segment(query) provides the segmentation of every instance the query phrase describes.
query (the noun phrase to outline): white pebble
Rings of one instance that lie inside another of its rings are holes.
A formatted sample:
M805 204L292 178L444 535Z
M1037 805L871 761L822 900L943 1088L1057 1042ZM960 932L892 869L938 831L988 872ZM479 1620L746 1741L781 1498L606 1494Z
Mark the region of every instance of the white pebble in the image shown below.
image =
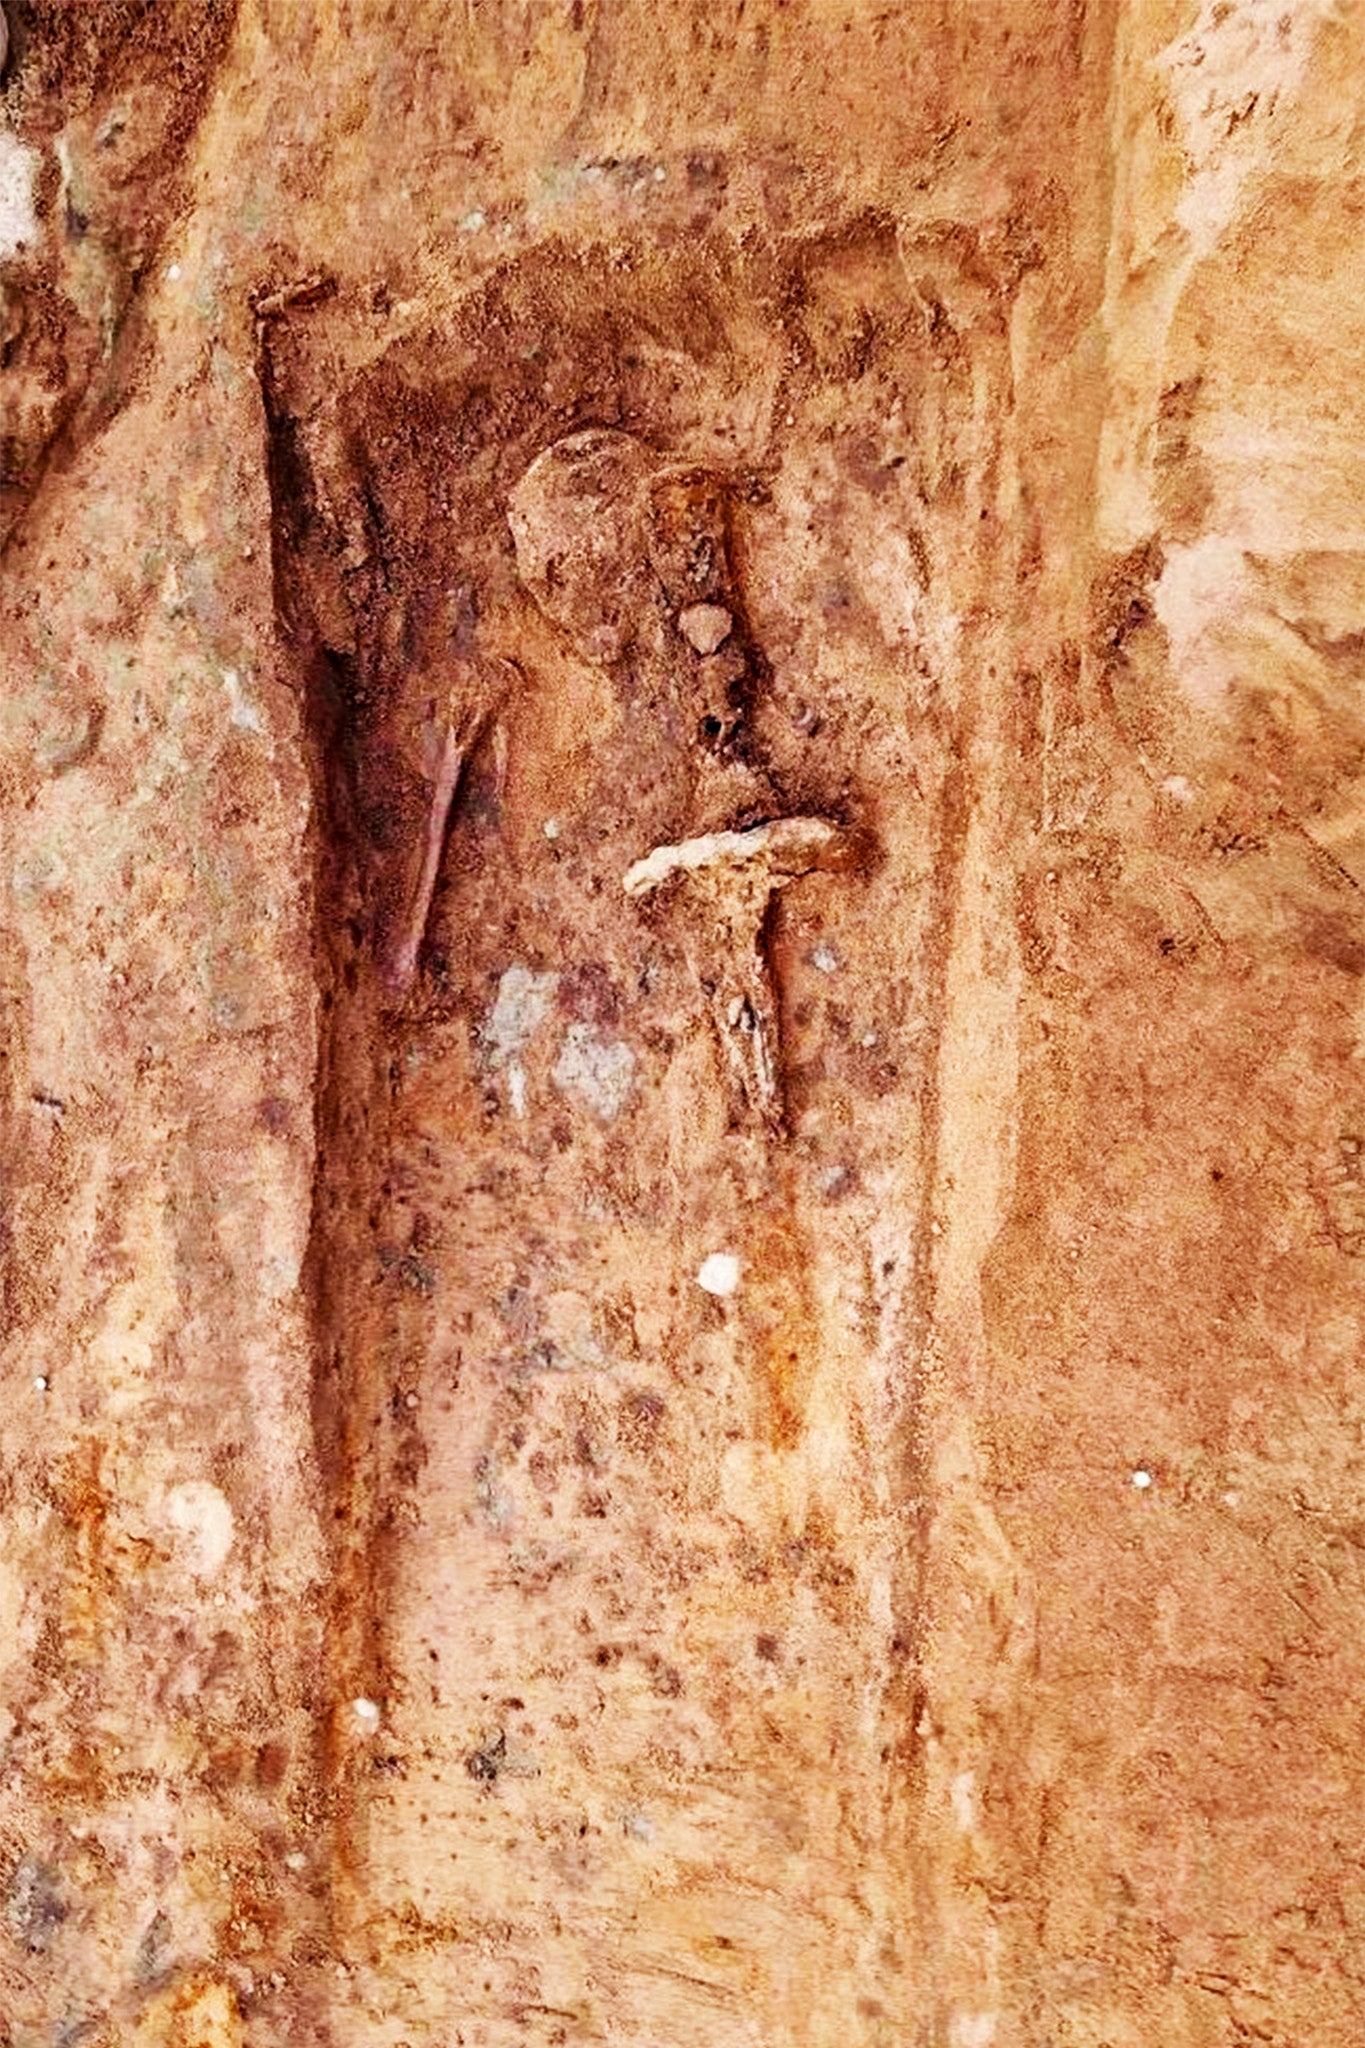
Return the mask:
M550 841L555 841L559 838L561 829L558 819L550 818L544 822L542 829L545 838Z
M49 1381L47 1375L35 1375L33 1382L35 1390L42 1392L48 1391Z
M373 1732L378 1726L380 1719L380 1708L372 1699L361 1697L352 1701L352 1711L355 1717L368 1732Z
M706 1257L696 1275L697 1283L707 1292L718 1297L727 1297L733 1294L738 1286L740 1275L740 1262L734 1254L727 1252L715 1252Z
M171 263L168 267L166 274L168 281L173 282L178 281L181 275L180 266L176 263Z
M813 965L822 972L828 974L834 973L839 968L840 960L837 950L827 941L822 940L813 949L810 957Z
M1137 1490L1146 1490L1152 1486L1153 1482L1151 1473L1145 1469L1139 1468L1131 1474L1131 1483Z

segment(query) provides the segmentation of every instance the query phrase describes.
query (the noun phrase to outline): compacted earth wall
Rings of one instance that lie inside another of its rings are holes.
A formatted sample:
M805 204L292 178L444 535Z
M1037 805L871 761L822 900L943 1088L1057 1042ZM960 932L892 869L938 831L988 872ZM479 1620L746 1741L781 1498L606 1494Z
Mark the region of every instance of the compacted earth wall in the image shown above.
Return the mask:
M8 0L0 102L0 1371L0 2045L108 2048L710 2048L1354 2048L1365 2036L1365 1286L1365 383L1365 9L1351 0L358 0Z

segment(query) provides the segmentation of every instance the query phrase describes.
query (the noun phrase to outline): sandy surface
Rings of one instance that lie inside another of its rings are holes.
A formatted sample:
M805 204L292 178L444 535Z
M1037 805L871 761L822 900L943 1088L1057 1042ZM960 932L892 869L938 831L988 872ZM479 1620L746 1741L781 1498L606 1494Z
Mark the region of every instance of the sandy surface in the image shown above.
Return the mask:
M1363 16L1347 4L608 0L198 5L11 0L0 95L0 768L4 1376L0 1424L0 2041L4 2048L511 2048L515 2043L778 2048L1351 2048L1362 2039L1365 1112L1361 1027L1365 606L1359 115Z

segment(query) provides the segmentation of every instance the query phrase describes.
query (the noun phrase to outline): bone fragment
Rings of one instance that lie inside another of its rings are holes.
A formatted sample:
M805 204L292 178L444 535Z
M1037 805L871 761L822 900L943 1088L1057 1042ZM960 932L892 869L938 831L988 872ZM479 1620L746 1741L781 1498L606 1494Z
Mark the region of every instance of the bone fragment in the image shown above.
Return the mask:
M715 833L657 848L627 871L623 885L628 896L642 897L681 877L704 911L702 940L707 957L694 959L694 967L708 992L712 1013L740 1093L751 1116L774 1135L784 1129L785 1111L780 1068L777 996L764 943L763 928L771 895L804 872L835 865L848 848L847 834L831 822L812 816L776 820L748 831Z
M812 816L778 819L745 831L713 833L657 848L627 871L623 885L628 896L645 895L680 874L711 878L723 888L727 880L741 890L765 874L769 879L766 893L810 869L833 863L847 848L847 835L830 821Z
M413 980L438 875L452 805L463 767L478 730L461 732L453 722L444 726L419 869L408 912L383 965L383 980L391 999L402 1000Z
M711 603L697 603L684 608L678 616L678 627L683 636L698 654L704 657L714 654L730 635L733 625L732 613L723 606Z

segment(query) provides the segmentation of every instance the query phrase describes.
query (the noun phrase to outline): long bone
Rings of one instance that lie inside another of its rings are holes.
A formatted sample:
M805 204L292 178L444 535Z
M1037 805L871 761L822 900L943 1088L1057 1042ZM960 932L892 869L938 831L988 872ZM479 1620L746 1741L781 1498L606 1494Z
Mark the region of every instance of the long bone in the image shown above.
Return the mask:
M433 786L421 846L417 873L405 912L384 952L380 973L390 1001L401 1002L411 986L428 920L452 808L463 768L486 723L481 714L452 715L446 720L440 734L431 731L428 738L434 758Z
M700 915L700 932L694 927L693 968L704 988L741 1097L752 1117L773 1134L781 1133L786 1119L780 1064L777 997L763 929L772 895L805 872L842 866L850 851L848 835L830 821L816 817L782 818L744 831L714 833L657 848L627 871L622 884L627 895L639 899L676 884Z

